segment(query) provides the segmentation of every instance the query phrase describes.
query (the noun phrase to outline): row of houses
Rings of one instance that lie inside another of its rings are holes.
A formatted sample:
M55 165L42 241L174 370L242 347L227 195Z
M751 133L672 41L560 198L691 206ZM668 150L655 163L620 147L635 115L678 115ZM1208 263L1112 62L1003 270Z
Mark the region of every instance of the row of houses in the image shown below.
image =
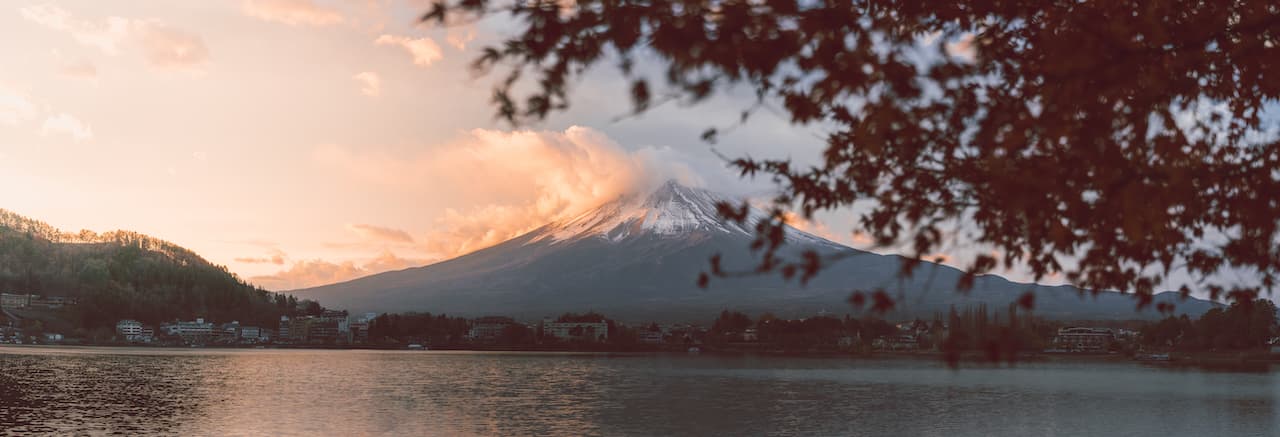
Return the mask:
M173 338L178 338L189 344L230 344L245 343L250 344L270 342L274 337L274 330L252 326L243 326L237 321L217 325L202 318L189 321L177 321L160 325L158 330L133 319L122 319L116 325L116 331L120 338L128 342L149 343L159 340L161 335Z

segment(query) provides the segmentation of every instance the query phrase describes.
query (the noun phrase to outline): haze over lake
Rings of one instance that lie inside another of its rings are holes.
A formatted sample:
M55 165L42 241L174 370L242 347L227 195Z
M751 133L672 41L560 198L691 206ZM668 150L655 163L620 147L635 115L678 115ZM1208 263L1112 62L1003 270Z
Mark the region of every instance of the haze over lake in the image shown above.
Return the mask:
M179 350L48 347L1 347L0 352L0 429L7 433L154 433L175 435L783 435L1053 436L1072 435L1178 436L1273 436L1280 417L1280 379L1272 372L1216 372L1130 363L1072 362L1022 363L1012 368L968 367L952 371L939 361L654 354L639 355L297 350Z

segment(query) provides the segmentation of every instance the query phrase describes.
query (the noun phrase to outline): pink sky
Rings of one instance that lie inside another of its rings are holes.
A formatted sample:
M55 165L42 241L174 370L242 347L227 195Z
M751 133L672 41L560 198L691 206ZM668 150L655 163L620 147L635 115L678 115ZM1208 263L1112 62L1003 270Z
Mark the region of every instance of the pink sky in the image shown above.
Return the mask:
M731 124L749 99L730 95L693 108L661 108L635 120L613 121L628 110L624 84L606 67L578 83L572 110L520 131L495 121L488 100L493 77L475 77L467 68L480 46L511 30L501 19L445 29L416 25L428 1L248 0L185 2L123 1L14 2L0 8L0 50L8 59L0 74L0 206L69 231L127 229L174 241L266 288L289 289L346 280L365 274L420 265L497 243L564 215L582 211L623 192L672 177L723 192L757 196L768 193L769 183L739 181L697 137L706 126ZM815 132L766 115L734 133L716 148L729 155L816 157L822 145ZM834 213L799 226L844 243L865 247L851 232L852 214Z

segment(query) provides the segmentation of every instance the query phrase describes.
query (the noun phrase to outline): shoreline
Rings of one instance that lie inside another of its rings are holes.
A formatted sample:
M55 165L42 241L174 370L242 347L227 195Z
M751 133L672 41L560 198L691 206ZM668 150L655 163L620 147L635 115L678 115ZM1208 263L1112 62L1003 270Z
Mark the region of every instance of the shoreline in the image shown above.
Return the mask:
M484 352L598 354L624 356L647 355L774 357L829 359L866 359L916 361L946 361L946 353L938 351L882 351L867 353L824 351L787 351L716 349L704 348L697 352L668 348L631 349L550 347L442 347L418 350L392 345L334 346L312 345L214 346L169 346L114 344L0 344L0 351L11 348L18 349L68 348L81 349L147 349L159 351L238 350L345 350L422 352ZM969 364L1045 363L1054 362L1107 362L1111 363L1132 362L1155 366L1183 367L1187 366L1208 367L1267 366L1280 363L1280 355L1271 355L1255 352L1216 352L1174 353L1171 361L1140 361L1129 355L1114 353L1023 353L1011 361L990 361L981 352L967 351L959 355L959 362Z

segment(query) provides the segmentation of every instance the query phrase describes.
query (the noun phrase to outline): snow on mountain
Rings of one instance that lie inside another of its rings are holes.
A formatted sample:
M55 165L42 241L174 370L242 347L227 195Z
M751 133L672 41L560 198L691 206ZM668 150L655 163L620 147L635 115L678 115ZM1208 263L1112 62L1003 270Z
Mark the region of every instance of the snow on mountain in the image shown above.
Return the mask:
M705 189L685 186L671 179L650 194L625 196L577 216L550 224L537 230L526 244L545 243L557 243L587 238L596 238L612 242L647 236L662 238L680 238L699 233L752 238L754 234L753 224L766 217L766 213L751 207L748 218L743 224L723 220L717 213L716 203L733 200ZM831 241L788 227L786 234L788 243L821 245L832 249L844 247Z

